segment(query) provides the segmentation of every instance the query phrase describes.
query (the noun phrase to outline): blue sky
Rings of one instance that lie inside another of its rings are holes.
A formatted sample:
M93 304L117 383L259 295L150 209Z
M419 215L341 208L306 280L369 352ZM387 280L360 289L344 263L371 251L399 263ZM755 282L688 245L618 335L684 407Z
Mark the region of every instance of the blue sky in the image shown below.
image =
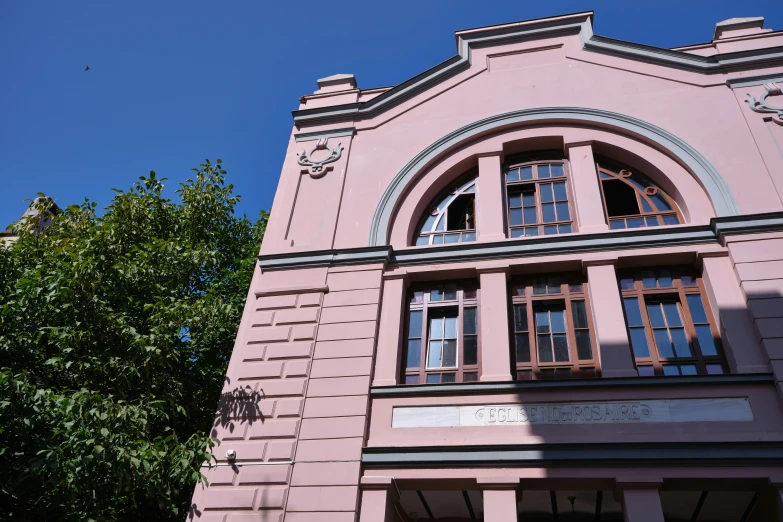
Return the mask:
M409 0L317 2L247 1L40 1L6 0L0 3L0 150L3 188L0 198L0 230L20 216L28 205L23 201L41 191L56 198L61 206L80 202L86 197L104 207L112 197L111 187L124 189L151 170L168 179L169 195L204 158L222 158L237 192L244 197L239 211L252 216L271 205L292 124L290 111L297 108L299 96L316 90L315 79L337 73L354 73L361 88L395 85L456 54L454 30L594 9L596 34L663 47L669 47L710 41L715 22L735 16L765 16L767 28L783 29L783 0L707 1L593 1Z

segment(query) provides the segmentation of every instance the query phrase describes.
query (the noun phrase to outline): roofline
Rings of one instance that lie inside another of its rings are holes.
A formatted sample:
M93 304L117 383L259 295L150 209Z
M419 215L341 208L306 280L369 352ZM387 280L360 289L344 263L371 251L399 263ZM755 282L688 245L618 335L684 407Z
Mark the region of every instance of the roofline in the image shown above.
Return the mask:
M594 35L592 31L592 11L579 13L460 31L457 35L458 54L367 101L293 111L294 124L298 127L305 125L316 125L341 121L355 121L374 117L469 68L472 62L472 49L506 42L527 41L579 34L583 50L706 75L719 74L783 62L783 46L713 55L706 57L674 50Z

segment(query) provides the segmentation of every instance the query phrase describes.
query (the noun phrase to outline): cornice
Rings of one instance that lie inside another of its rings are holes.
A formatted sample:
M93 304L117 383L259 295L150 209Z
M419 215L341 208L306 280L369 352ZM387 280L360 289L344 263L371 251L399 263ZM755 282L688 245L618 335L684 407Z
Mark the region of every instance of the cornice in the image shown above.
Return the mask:
M356 121L371 118L394 107L406 100L470 67L473 49L512 42L536 40L579 34L583 50L706 75L715 74L725 74L736 70L765 66L783 61L783 47L774 47L729 53L722 53L706 57L683 52L594 35L592 31L592 11L559 17L457 32L458 54L428 70L388 90L382 94L368 101L311 109L296 110L292 112L295 125L313 125L350 120Z
M331 266L344 266L361 264L382 263L392 266L408 266L457 262L534 257L543 257L562 254L664 247L684 245L713 244L721 242L725 236L776 231L783 231L783 212L713 218L709 225L660 227L647 229L609 231L604 233L556 235L488 242L464 243L449 245L395 249L390 246L367 247L266 255L258 256L258 265L266 271Z

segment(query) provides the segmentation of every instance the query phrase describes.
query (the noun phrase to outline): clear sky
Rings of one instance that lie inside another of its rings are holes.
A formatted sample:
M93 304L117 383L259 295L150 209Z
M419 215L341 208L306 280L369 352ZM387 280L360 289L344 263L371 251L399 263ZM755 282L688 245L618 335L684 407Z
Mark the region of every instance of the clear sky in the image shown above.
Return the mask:
M42 1L4 0L0 3L0 180L0 230L20 216L37 191L53 196L60 206L81 202L86 196L104 208L113 195L110 188L126 188L151 170L168 179L169 194L205 158L222 158L237 192L244 197L240 211L252 216L271 205L292 124L290 111L297 108L300 96L316 90L315 79L337 73L355 73L360 88L396 85L456 54L454 30L594 9L596 34L664 48L710 41L715 23L731 17L764 16L766 28L783 29L783 0L698 0L614 1L448 0L324 1L224 0Z

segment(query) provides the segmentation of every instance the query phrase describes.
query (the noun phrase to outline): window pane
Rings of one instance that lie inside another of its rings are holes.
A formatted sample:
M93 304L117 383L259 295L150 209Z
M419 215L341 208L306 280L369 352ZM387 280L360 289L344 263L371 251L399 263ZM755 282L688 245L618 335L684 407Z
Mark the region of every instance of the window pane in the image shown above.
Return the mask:
M690 357L692 354L684 329L680 328L675 328L670 330L670 334L674 345L677 357Z
M654 216L652 217L646 217L645 219L647 228L648 227L659 226L658 218Z
M522 370L517 372L517 380L523 380L527 381L532 380L532 371L530 370Z
M474 232L467 232L462 234L464 243L465 242L476 241L476 233Z
M527 363L531 362L530 354L529 341L529 337L527 333L522 334L516 334L515 337L516 363Z
M585 305L585 301L572 301L571 305L572 307L572 312L574 328L587 328L588 326Z
M477 337L473 336L467 336L462 340L464 341L463 358L463 365L473 365L478 364L477 355Z
M620 285L621 289L626 290L631 290L635 288L635 283L633 278L622 278L624 279L620 279Z
M723 370L722 365L718 364L708 364L707 363L706 368L708 374L724 374Z
M671 207L663 196L659 193L649 197L650 198L659 211L671 210Z
M639 376L654 376L654 367L652 366L638 366L637 368Z
M546 203L542 205L543 219L544 222L552 222L556 221L556 217L555 213L554 204L552 203Z
M646 198L642 197L639 199L641 199L642 207L644 212L649 213L653 212L653 210Z
M644 218L629 218L626 220L627 226L627 228L631 229L636 228L642 228L646 226L646 224Z
M525 296L526 291L526 287L523 285L518 285L514 287L512 291L512 295L517 296Z
M446 220L445 215L441 215L441 217L438 222L435 228L435 231L443 231L445 230Z
M584 292L583 288L583 284L581 283L577 283L575 284L569 284L569 291L573 293L577 292L578 293Z
M513 306L514 320L514 331L519 332L528 330L528 323L526 305L524 304L517 304Z
M508 171L507 178L509 182L519 181L519 169L512 169Z
M471 283L468 283L464 288L463 292L465 300L466 299L475 299L477 296L477 290L475 286Z
M420 359L421 347L421 339L416 339L414 340L409 340L407 348L407 361L406 368L419 368L421 363Z
M525 236L528 237L532 236L536 236L538 235L538 231L537 227L529 227L525 229Z
M565 319L565 312L564 308L559 310L553 310L550 312L551 320L551 324L552 332L557 333L562 333L566 332Z
M441 355L442 345L442 341L430 341L429 346L429 352L427 362L427 368L438 368L442 366L441 362L442 360Z
M559 221L565 221L570 219L570 214L568 204L567 202L558 202L556 204L557 216Z
M640 310L637 298L624 298L623 301L626 314L626 318L628 326L642 326L643 324Z
M657 288L657 280L653 271L642 271L643 288Z
M442 301L443 299L443 293L441 288L437 287L430 289L430 301Z
M411 384L418 384L419 382L419 376L417 375L406 375L405 378L405 383L406 385Z
M664 365L663 368L663 372L665 376L678 376L679 374L679 369L677 365Z
M427 377L426 382L429 384L436 383L440 383L440 374L428 374Z
M650 321L653 327L665 327L666 325L662 312L661 308L661 304L656 302L652 302L647 304L647 308Z
M456 340L447 340L443 342L443 367L457 367L457 344Z
M511 209L509 213L509 219L511 225L519 225L523 224L522 209Z
M551 173L552 177L557 177L565 175L564 174L563 164L554 164L552 165L551 166Z
M555 378L569 378L572 376L570 368L559 368L555 369Z
M697 369L695 365L680 365L680 371L682 375L697 375Z
M443 236L441 235L435 235L437 236L433 236L433 244L443 244Z
M509 195L509 208L521 208L522 206L522 197L521 193L516 195Z
M679 312L678 308L678 304L673 302L666 302L662 304L663 308L667 322L670 327L675 326L682 326L681 318Z
M549 225L544 227L544 234L547 235L553 235L558 234L558 227L555 225Z
M549 165L539 165L537 166L538 170L538 178L549 178L550 174Z
M569 223L568 225L559 225L559 230L561 234L570 233L572 232L572 227Z
M442 374L441 377L441 383L452 383L456 382L456 374L452 373L448 373L446 374Z
M520 179L523 180L530 180L533 178L532 173L532 166L525 166L527 167L522 167L520 170Z
M701 297L700 295L689 295L686 297L691 316L694 323L707 323L708 321Z
M411 311L409 315L409 324L408 337L418 338L421 337L422 327L422 311Z
M414 292L410 302L413 303L422 303L423 301L424 292L422 291L418 291Z
M559 183L554 183L554 191L555 201L567 201L566 187L564 181Z
M464 310L463 326L464 330L464 334L468 335L477 334L476 317L476 307L465 307Z
M450 244L457 243L461 242L460 241L461 234L448 234L446 235L445 236L445 243Z
M553 194L552 185L551 183L539 184L540 195L542 203L550 203L554 201Z
M717 355L717 351L712 333L709 325L697 325L695 328L701 353L705 356L712 356Z
M671 273L667 270L663 270L658 272L658 283L661 288L668 288L673 286L673 282L671 277Z
M687 286L689 287L693 286L697 286L697 282L696 281L693 277L689 276L681 276L681 281L683 285L683 286Z
M678 216L674 215L665 215L663 216L662 216L664 224L665 225L674 225L679 224Z
M529 192L525 192L522 194L523 200L523 206L528 207L535 207L536 204L535 199L535 194L534 190Z
M536 294L546 294L546 284L544 279L540 278L534 281L533 289L533 293Z
M476 372L465 372L467 373L463 373L463 382L477 382L478 380L478 373Z
M589 360L593 359L593 356L591 342L589 332L588 330L578 330L575 332L577 347L577 352L579 360Z
M444 317L430 317L430 339L442 339L444 330L443 329Z
M539 362L553 362L552 348L551 341L549 335L538 335L538 356Z
M416 246L421 246L430 244L429 243L429 236L418 236L416 240Z
M520 229L512 229L511 232L511 237L513 238L524 237L525 233L525 232L524 228Z
M457 300L457 287L455 283L445 284L444 300Z
M568 344L567 339L565 334L560 334L558 335L553 335L554 348L555 354L555 360L558 362L567 362L570 360Z
M553 369L543 369L539 371L539 375L540 379L544 380L549 379L553 379L555 376L555 370Z
M674 357L673 347L670 340L667 329L659 329L654 331L654 336L659 355L664 358L669 358Z
M624 220L611 220L610 223L610 229L614 230L615 229L624 229L626 228Z
M559 277L548 277L547 280L547 289L548 293L561 293L561 285Z
M524 214L523 216L524 220L524 224L533 224L537 223L536 207L525 207L524 210Z
M535 314L536 329L537 333L549 333L549 315L547 311L536 311Z
M444 338L451 339L455 339L457 335L457 317L445 317L445 333Z
M635 357L642 358L650 357L650 354L644 328L642 327L630 328L631 341Z

